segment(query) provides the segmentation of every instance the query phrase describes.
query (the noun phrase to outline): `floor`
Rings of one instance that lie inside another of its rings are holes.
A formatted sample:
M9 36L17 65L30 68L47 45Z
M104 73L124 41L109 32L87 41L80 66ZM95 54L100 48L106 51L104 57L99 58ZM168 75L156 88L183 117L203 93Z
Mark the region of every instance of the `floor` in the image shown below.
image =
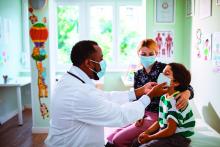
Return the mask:
M32 134L31 127L32 129L32 113L31 109L25 109L25 111L23 111L23 118L24 122L23 126L18 126L17 121L18 123L17 116L17 115L2 125L0 127L0 147L47 147L44 145L44 141L47 135L48 134Z
M23 116L24 122L23 126L18 126L17 116L14 117L2 125L0 127L0 147L46 147L44 143L45 137L46 139L47 134L32 134L31 130L32 126L32 113L31 109L25 109L27 110L23 111ZM196 122L195 134L192 138L191 147L220 147L220 134L219 134L214 131L209 127L201 120L196 120L197 124ZM113 128L105 128L105 139L111 132Z

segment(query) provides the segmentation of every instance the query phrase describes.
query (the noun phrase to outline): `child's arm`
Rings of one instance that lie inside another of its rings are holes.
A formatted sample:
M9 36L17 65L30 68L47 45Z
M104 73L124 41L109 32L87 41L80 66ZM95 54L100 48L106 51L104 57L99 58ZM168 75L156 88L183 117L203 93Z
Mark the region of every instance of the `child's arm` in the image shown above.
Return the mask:
M158 132L154 134L150 135L146 133L141 133L143 134L139 135L138 139L139 143L143 144L155 139L168 137L174 134L176 130L177 126L177 123L172 119L168 119L167 127L165 129L161 130Z
M176 130L177 126L177 124L173 119L169 118L167 123L167 127L165 129L161 130L158 132L152 135L149 135L150 140L154 140L155 139L168 137L174 134Z
M139 135L138 139L139 143L142 143L140 144L147 142L148 138L148 136L156 131L160 128L159 123L157 120L155 123L151 125L148 129Z
M157 120L156 122L155 122L145 131L144 132L148 134L151 134L158 130L160 128L159 123Z

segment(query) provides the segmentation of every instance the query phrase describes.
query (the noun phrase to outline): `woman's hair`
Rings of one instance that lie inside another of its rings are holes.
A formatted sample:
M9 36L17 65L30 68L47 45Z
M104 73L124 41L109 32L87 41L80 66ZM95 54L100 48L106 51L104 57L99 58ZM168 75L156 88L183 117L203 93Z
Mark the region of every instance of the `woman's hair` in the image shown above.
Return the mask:
M146 47L150 49L151 50L156 51L154 52L158 53L158 46L156 42L152 39L145 39L141 41L138 47L137 53L138 52L139 54L139 52L142 47Z
M167 64L170 66L173 73L174 82L175 81L179 83L179 86L175 87L175 90L183 92L182 91L188 90L187 89L191 81L191 75L190 73L183 64L175 63L169 63L171 64Z

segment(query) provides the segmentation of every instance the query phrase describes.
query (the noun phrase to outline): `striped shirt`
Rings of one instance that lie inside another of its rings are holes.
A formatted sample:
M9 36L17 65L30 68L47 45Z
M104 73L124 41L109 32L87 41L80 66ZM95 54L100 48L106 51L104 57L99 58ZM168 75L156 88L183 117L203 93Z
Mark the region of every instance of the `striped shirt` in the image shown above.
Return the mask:
M184 110L178 110L176 107L176 101L174 97L180 92L175 92L170 98L166 98L166 94L162 96L161 95L159 106L159 116L158 121L161 129L163 129L167 127L167 122L169 118L173 119L177 124L176 134L179 134L185 137L189 137L193 135L194 133L195 121L192 110L189 104L188 105Z

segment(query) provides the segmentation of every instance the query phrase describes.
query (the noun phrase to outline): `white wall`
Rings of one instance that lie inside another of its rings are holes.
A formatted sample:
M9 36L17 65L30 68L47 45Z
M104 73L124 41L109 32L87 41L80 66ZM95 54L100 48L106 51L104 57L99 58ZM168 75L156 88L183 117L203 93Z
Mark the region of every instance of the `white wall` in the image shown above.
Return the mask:
M214 73L213 70L213 64L211 60L210 61L206 61L202 58L198 58L196 55L195 42L196 31L199 27L202 31L204 35L208 33L220 32L220 6L216 6L216 0L212 0L212 16L206 18L200 19L199 16L199 0L196 0L195 9L195 16L193 22L193 41L191 53L191 64L192 82L195 92L195 96L194 100L196 107L197 107L200 114L205 121L213 128L218 132L220 133L220 118L219 120L220 112L220 73Z

